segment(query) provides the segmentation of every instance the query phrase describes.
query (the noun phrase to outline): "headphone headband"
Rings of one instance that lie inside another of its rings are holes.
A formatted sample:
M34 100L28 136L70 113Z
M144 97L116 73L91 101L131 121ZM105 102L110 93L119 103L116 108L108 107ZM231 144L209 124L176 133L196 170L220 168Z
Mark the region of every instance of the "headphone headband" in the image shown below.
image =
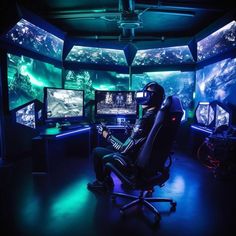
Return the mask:
M152 81L150 82L144 86L143 91L148 90L146 89L152 85L158 85L158 83L154 81ZM154 92L155 92L155 91L154 90Z

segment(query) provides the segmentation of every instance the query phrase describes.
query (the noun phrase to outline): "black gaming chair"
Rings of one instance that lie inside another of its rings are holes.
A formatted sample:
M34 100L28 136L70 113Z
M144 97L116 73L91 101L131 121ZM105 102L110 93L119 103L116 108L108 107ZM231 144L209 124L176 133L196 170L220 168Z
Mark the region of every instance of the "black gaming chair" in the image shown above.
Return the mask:
M140 195L136 196L123 193L112 193L112 199L114 200L118 197L133 199L133 201L121 207L119 212L123 215L125 210L138 204L143 204L153 212L155 217L155 222L159 221L161 217L159 211L149 202L169 202L172 206L172 210L174 210L176 206L176 202L171 199L161 198L152 198L152 193L154 190L154 186L162 186L169 179L169 171L172 161L171 162L172 147L183 113L181 102L176 96L169 96L160 110L157 115L153 126L138 156L135 164L131 164L125 161L127 158L118 153L112 154L114 159L113 163L106 163L105 168L109 171L111 171L116 174L123 184L134 190L140 190Z

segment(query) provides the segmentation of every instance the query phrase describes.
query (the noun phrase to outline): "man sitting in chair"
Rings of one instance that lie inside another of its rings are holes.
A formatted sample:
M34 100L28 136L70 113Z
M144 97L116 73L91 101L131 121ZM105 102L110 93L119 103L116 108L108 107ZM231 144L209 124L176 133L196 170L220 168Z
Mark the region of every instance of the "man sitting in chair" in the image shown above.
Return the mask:
M100 133L113 148L108 148L98 147L93 150L93 161L96 177L95 181L87 185L88 189L93 191L108 191L112 189L114 185L113 181L109 173L104 169L105 163L112 162L112 158L109 154L117 152L121 153L123 157L127 158L126 162L131 163L135 163L135 159L137 155L145 141L152 127L155 120L156 115L160 108L164 100L165 96L164 88L155 82L149 82L143 89L143 90L136 93L136 100L139 105L142 105L143 113L142 118L137 119L134 126L132 130L131 136L123 143L113 136L109 131L104 125L100 125L98 128L99 135Z

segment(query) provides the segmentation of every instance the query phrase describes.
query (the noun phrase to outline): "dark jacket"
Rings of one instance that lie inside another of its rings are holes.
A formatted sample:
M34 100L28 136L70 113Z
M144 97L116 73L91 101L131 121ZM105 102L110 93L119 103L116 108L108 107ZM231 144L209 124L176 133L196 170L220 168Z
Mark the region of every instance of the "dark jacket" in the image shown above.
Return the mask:
M148 109L144 114L142 118L137 119L133 127L132 132L129 138L123 143L112 135L108 135L107 140L113 147L116 150L124 155L128 155L132 158L134 158L140 150L146 139L152 127L155 120L156 115L158 111L158 109Z

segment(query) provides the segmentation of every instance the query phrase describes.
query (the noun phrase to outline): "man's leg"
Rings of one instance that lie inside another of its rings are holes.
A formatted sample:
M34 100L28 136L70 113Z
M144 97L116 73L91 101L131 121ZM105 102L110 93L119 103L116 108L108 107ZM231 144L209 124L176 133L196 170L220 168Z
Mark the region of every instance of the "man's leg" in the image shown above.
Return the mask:
M87 186L89 190L99 190L106 191L109 184L112 188L113 187L112 184L113 183L111 178L107 177L107 176L104 169L103 157L114 152L112 149L100 147L98 147L93 150L93 162L96 179L94 182L88 184Z
M113 153L115 152L111 149L100 147L98 147L93 150L93 159L94 169L96 177L97 180L102 182L104 181L106 176L105 175L104 168L103 157L109 154Z

